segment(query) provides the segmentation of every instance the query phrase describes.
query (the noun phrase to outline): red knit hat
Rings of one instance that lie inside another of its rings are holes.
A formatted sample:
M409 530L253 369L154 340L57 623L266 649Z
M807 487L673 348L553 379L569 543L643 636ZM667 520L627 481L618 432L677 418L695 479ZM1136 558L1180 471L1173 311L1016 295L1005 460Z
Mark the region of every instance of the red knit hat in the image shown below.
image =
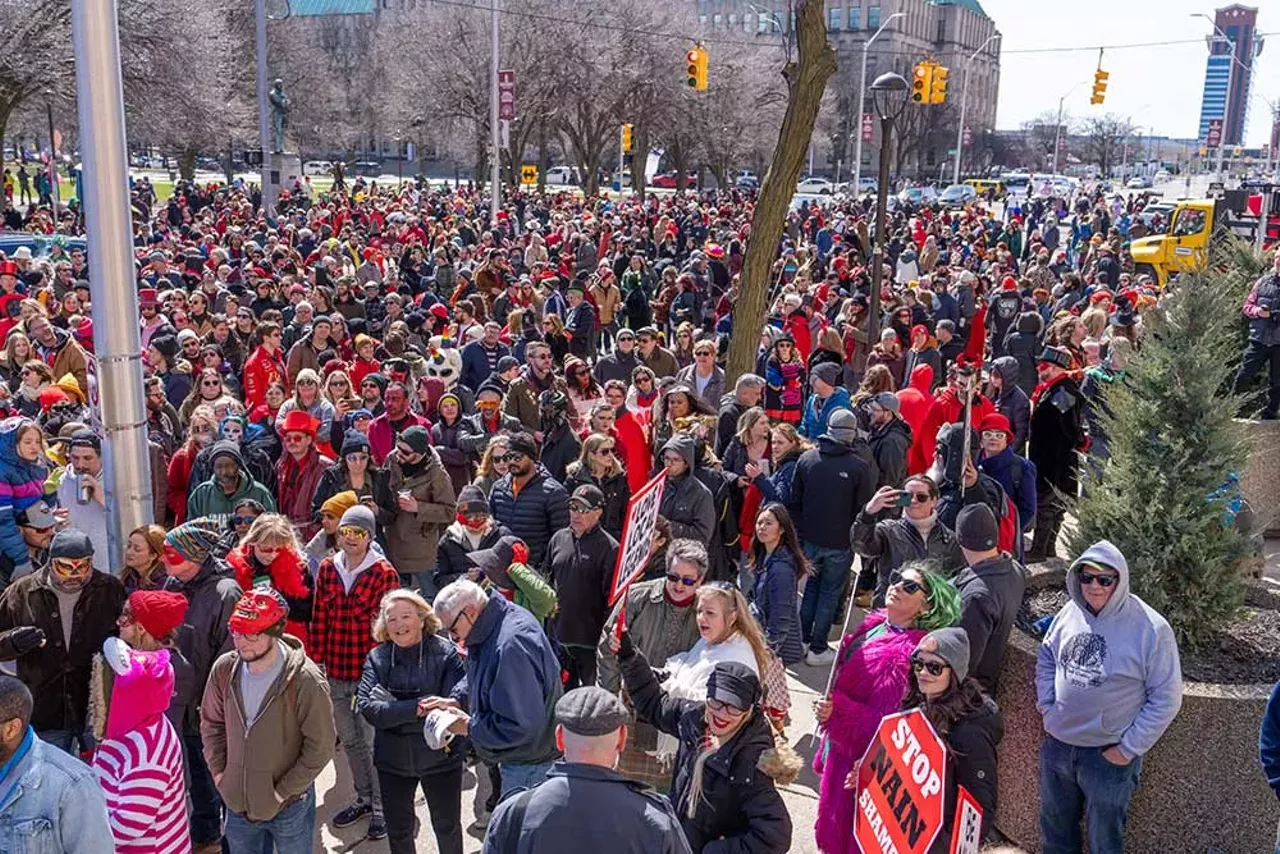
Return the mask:
M997 412L991 412L981 419L979 425L979 432L993 431L998 430L1003 431L1008 438L1012 439L1014 435L1010 424L1007 418L1003 415Z
M1010 291L1018 289L1017 281L1012 275L1006 275L1002 281L1002 290Z
M186 597L180 593L155 590L139 590L128 596L128 604L134 619L148 634L157 639L164 639L183 623L188 605Z

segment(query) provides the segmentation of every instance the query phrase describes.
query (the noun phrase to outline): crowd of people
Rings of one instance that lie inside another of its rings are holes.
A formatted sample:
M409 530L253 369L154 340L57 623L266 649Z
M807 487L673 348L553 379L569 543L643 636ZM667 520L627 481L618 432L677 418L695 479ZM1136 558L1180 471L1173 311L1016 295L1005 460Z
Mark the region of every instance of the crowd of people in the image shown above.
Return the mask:
M0 300L15 294L0 358L0 661L0 761L0 849L82 852L310 852L317 819L315 781L342 746L356 795L330 822L388 842L393 854L414 851L419 789L440 852L463 851L462 782L471 769L486 851L560 851L589 840L631 851L788 852L813 833L822 852L851 852L856 769L883 714L918 707L952 748L945 826L933 850L947 850L958 784L982 804L984 836L993 836L1002 718L994 697L1029 563L1055 556L1068 496L1107 458L1106 396L1143 340L1143 316L1161 295L1126 254L1143 202L1094 195L946 209L900 205L891 213L880 309L871 335L868 203L850 199L792 211L771 273L767 321L753 371L730 379L724 370L754 200L736 192L621 199L515 193L491 221L483 194L416 181L386 188L361 180L319 196L299 183L268 217L255 187L179 184L165 201L143 182L132 193L154 521L130 533L123 555L110 554L100 424L90 404L94 360L85 251L0 260ZM1143 757L1179 710L1179 658L1168 623L1129 591L1125 557L1104 540L1069 564L1070 603L1053 619L1040 654L1035 688L1046 727L1040 774L1043 851L1081 852L1083 816L1090 851L1117 853ZM795 827L780 792L802 766L788 739L788 668L833 668L813 769L822 776L816 828ZM646 572L610 603L629 497L659 473L666 475Z

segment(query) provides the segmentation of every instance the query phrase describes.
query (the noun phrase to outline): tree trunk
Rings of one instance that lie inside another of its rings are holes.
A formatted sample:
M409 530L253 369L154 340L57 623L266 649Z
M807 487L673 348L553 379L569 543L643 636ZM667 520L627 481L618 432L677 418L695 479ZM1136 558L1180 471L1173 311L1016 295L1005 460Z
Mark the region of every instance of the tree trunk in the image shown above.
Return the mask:
M637 200L644 202L647 185L645 172L647 164L649 147L648 142L648 132L643 125L638 124L634 127L632 152L628 157L630 158L633 184L632 189Z
M192 144L188 143L183 149L178 158L178 162L179 174L182 179L190 181L195 179L196 159L197 153L196 149Z
M545 120L540 120L538 126L538 176L537 189L541 193L546 191L546 173L549 167L549 147L547 129Z
M837 67L836 54L827 40L824 3L819 0L800 0L796 3L797 59L784 67L783 75L788 87L788 102L769 169L763 180L757 200L734 310L734 332L729 349L726 386L731 387L738 377L754 368L759 338L758 332L764 324L769 288L769 272L777 254L787 210L803 166L825 88Z

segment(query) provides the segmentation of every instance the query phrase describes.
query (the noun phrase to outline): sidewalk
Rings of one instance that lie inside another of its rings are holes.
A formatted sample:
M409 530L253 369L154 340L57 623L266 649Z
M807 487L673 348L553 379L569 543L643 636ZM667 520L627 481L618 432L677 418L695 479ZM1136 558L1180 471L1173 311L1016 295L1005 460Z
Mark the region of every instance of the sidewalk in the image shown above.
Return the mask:
M813 668L802 664L788 671L788 681L792 696L792 723L787 732L789 740L806 761L799 780L781 791L793 823L793 841L790 850L794 854L817 854L813 831L816 815L819 781L810 764L814 753L812 734L815 723L812 706L825 687L828 668ZM385 840L375 842L362 840L368 822L364 820L349 828L334 830L328 825L333 815L351 803L355 797L345 757L340 748L334 760L317 780L317 831L313 850L330 854L355 851L359 854L387 854L389 849ZM474 774L469 771L464 775L462 805L465 853L472 854L482 850L483 833L469 829L474 819L472 803L476 782ZM424 800L419 792L416 807L421 826L416 840L418 853L433 854L437 851Z

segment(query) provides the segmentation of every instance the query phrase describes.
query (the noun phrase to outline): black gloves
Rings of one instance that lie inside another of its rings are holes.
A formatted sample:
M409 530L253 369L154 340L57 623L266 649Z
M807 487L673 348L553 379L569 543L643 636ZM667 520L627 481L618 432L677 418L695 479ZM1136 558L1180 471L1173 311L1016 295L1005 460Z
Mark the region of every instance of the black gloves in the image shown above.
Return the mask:
M24 655L43 646L46 638L45 633L40 628L29 626L21 626L8 631L8 641L12 646L15 654L19 656Z
M629 631L624 629L621 633L619 639L619 647L618 656L620 659L631 658L635 653L635 648L630 637Z

